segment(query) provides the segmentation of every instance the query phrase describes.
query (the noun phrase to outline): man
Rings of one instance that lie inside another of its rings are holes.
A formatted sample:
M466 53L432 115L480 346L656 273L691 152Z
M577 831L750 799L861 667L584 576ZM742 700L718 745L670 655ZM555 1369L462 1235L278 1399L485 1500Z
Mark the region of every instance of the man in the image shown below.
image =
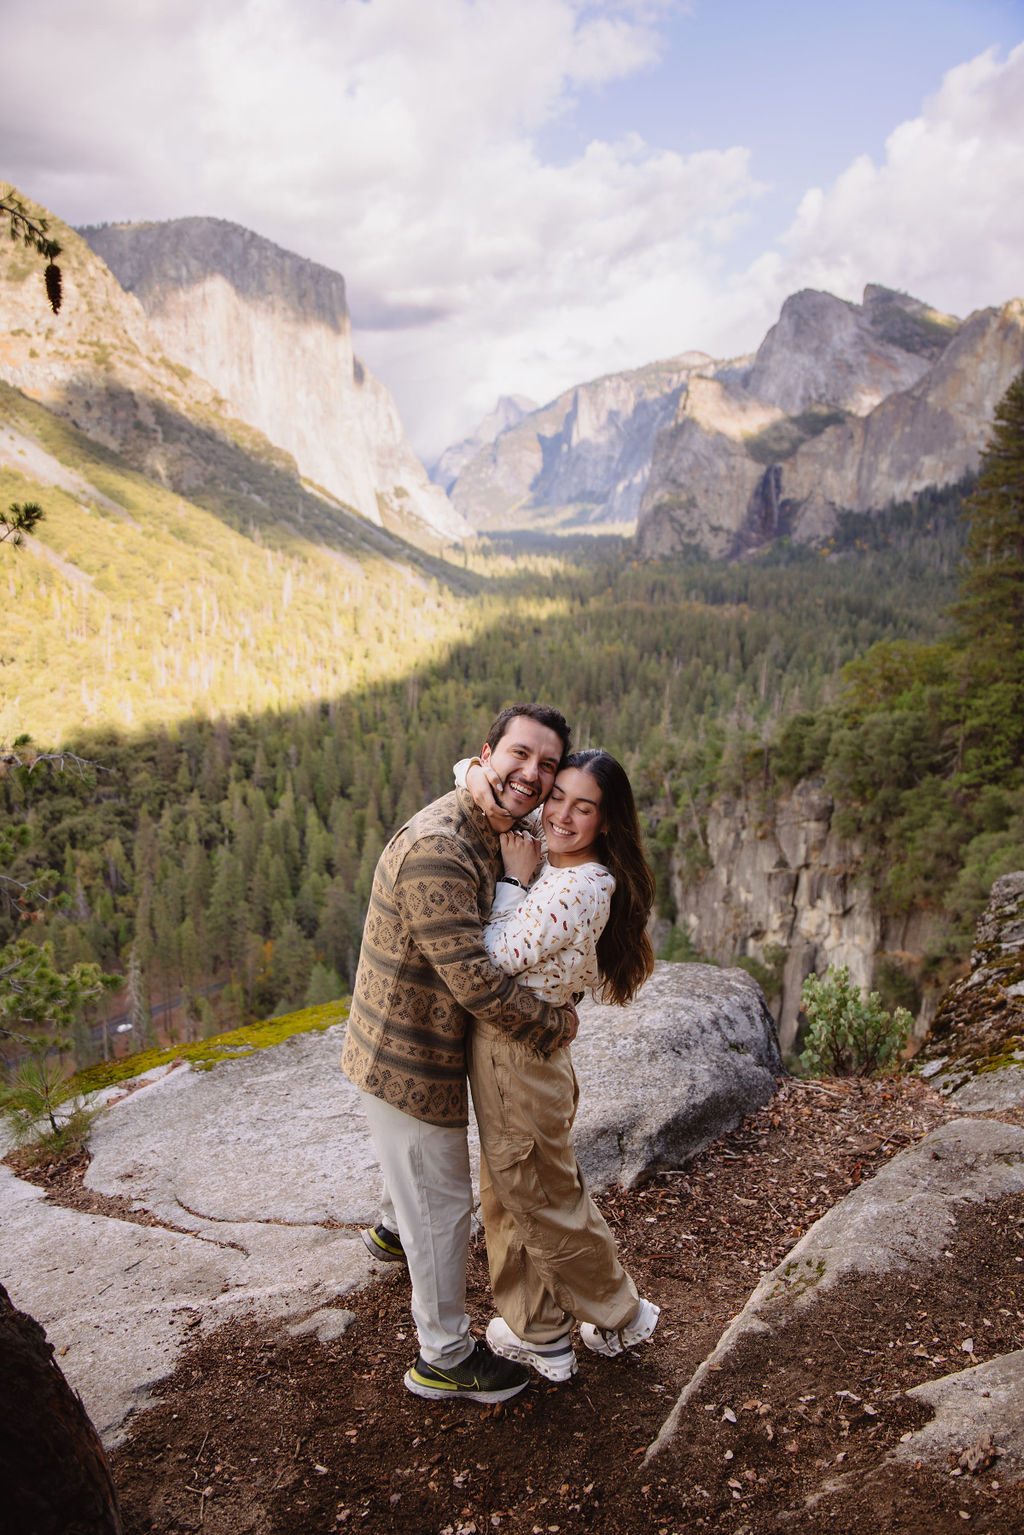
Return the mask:
M412 1393L434 1400L504 1401L524 1388L530 1377L525 1366L498 1357L470 1336L465 1304L465 1274L473 1202L467 1140L466 1029L478 1017L546 1053L570 1041L577 1027L573 1010L553 1007L492 966L481 939L501 867L499 835L467 790L458 789L427 806L393 836L376 866L341 1065L361 1095L401 1240L382 1226L367 1235L381 1257L405 1255L412 1280L412 1311L421 1350L404 1383ZM548 795L569 742L569 727L560 712L544 704L510 705L496 718L481 752L500 808L515 822L539 806Z

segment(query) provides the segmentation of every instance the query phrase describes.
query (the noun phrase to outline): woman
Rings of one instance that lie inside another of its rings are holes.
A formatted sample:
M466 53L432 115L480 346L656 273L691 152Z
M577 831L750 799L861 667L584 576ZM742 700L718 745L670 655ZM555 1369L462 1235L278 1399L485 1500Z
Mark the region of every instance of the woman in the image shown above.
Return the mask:
M612 1357L653 1334L660 1309L641 1297L619 1262L611 1232L587 1191L570 1138L579 1092L568 1048L545 1058L496 1029L476 1024L469 1043L469 1074L481 1141L481 1200L492 1289L498 1315L487 1327L487 1342L495 1353L530 1364L549 1380L567 1380L576 1370L570 1331L573 1319L580 1320L582 1341L594 1352ZM483 936L494 964L553 1002L563 1003L591 988L607 1001L628 1003L654 968L646 924L656 889L644 855L633 794L625 770L608 752L588 749L566 757L542 813L547 858L531 835L516 830L501 836L504 871ZM482 790L481 767L470 768L470 788Z

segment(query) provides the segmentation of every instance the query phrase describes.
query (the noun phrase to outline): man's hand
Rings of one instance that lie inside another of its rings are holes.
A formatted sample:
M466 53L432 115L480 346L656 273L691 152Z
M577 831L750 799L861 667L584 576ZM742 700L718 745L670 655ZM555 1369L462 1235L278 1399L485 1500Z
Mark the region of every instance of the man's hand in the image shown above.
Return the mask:
M516 819L497 800L494 796L504 790L504 782L490 763L474 762L467 771L466 785L476 805L483 813L492 829L499 834L506 832L516 825Z

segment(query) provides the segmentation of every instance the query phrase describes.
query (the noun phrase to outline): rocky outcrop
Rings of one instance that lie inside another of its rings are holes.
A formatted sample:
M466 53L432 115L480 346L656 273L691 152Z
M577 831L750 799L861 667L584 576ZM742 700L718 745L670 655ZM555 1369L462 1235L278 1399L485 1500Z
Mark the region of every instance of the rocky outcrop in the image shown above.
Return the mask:
M372 1265L357 1229L377 1216L380 1174L357 1091L339 1071L342 1028L333 1027L196 1072L182 1065L153 1072L117 1093L93 1126L87 1188L148 1215L143 1225L56 1206L0 1163L0 1282L45 1325L106 1444L119 1442L127 1413L144 1405L153 1384L173 1370L178 1355L197 1334L240 1314L282 1318L292 1328L319 1324L336 1296L365 1283ZM745 973L663 963L628 1009L591 1003L581 1006L581 1033L573 1049L582 1098L573 1134L591 1185L632 1184L645 1173L695 1153L774 1096L781 1067L773 1025L759 989Z
M940 1090L954 1097L959 1106L971 1111L989 1111L1017 1098L1024 1089L1024 872L1014 872L994 881L987 906L979 922L968 974L951 985L941 999L929 1033L915 1061L916 1068Z
M921 1283L930 1268L944 1269L961 1210L989 1202L1019 1200L1024 1190L1024 1130L995 1122L955 1119L899 1155L820 1218L777 1267L762 1277L742 1310L684 1388L646 1456L649 1463L685 1434L689 1415L749 1395L750 1375L744 1373L743 1342L770 1342L772 1355L785 1362L794 1318L821 1313L826 1297L840 1288L849 1295L851 1311L859 1310L859 1282L879 1274L912 1275ZM1024 1352L1017 1351L991 1359L968 1372L958 1370L936 1377L914 1391L929 1401L955 1401L959 1419L951 1433L953 1410L940 1411L938 1421L903 1435L891 1457L910 1464L928 1458L948 1471L951 1444L958 1454L974 1444L983 1431L998 1443L1002 1476L1017 1482L1024 1474L1024 1423L1019 1406L1024 1380ZM842 1490L842 1473L825 1486L833 1494ZM870 1311L870 1291L861 1304ZM868 1413L877 1418L878 1408L869 1404ZM848 1341L836 1340L845 1355ZM761 1406L755 1399L745 1410Z
M951 485L977 469L997 403L1024 362L1024 304L1017 299L959 322L903 295L869 285L860 307L811 290L792 296L753 360L703 368L682 392L674 421L657 438L637 526L639 550L649 557L669 555L692 545L719 559L739 557L782 535L807 544L821 541L835 529L840 511L869 512L912 497L927 487Z
M866 287L862 306L855 305L823 292L804 290L784 301L779 320L763 340L746 381L746 388L758 399L792 417L810 409L834 409L860 417L866 415L890 395L916 383L946 346L958 323L949 316L941 316L913 298L873 285Z
M783 1050L791 1050L796 1039L802 982L810 973L824 974L830 965L846 965L855 984L868 990L875 985L878 962L884 959L913 975L926 947L931 919L922 912L896 918L879 913L867 885L859 878L860 848L833 830L833 802L820 780L809 780L774 798L752 792L744 798L723 798L713 802L701 827L702 848L697 868L680 851L672 868L672 890L679 925L686 929L695 948L717 962L731 965L744 956L777 970L778 993L770 998ZM932 1003L925 997L915 1027L923 1034L931 1015Z
M294 457L304 479L377 524L388 521L387 512L412 516L447 538L460 538L470 532L439 487L432 485L405 436L394 399L354 356L344 280L341 275L285 250L239 226L220 219L188 218L160 223L132 223L83 228L81 234L140 305L166 357L212 383L236 414Z
M999 400L1024 365L1024 303L1016 299L1000 308L977 312L965 322L930 369L911 388L894 393L863 418L843 421L800 449L782 469L784 492L794 503L794 527L799 537L803 509L816 500L831 507L863 512L911 498L926 487L948 485L977 470Z
M437 463L430 469L430 478L447 492L451 490L460 473L482 448L493 442L497 436L515 426L524 416L538 408L536 402L523 395L500 396L495 407L468 437L446 449Z
M635 522L647 478L655 436L674 414L682 386L692 373L712 362L704 353L690 353L628 372L610 375L569 390L503 431L465 463L451 487L452 503L478 529L547 525L572 527Z

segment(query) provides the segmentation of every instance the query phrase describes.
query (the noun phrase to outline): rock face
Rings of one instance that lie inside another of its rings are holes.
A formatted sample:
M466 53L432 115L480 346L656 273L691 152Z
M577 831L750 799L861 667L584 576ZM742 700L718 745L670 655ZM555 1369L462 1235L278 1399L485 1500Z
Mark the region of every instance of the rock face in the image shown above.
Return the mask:
M986 1112L1017 1096L1024 1085L1024 872L1014 872L995 880L986 909L979 922L968 975L949 986L937 1009L930 1032L915 1062L922 1074L965 1109Z
M430 479L449 493L463 469L480 450L493 442L498 435L514 426L527 414L537 409L536 402L522 395L500 397L493 411L485 417L470 436L449 447L430 471Z
M668 555L693 546L717 558L737 558L782 535L810 544L828 536L842 510L868 512L911 497L927 487L952 484L977 468L998 400L1024 364L1024 304L1017 298L999 308L980 311L962 323L904 295L869 285L860 307L808 289L791 297L753 359L707 366L690 379L680 396L675 419L657 438L637 525L638 548L648 557Z
M459 538L469 531L440 488L431 484L407 441L393 398L354 356L344 279L337 273L284 250L240 226L219 219L189 218L175 221L86 227L80 233L140 305L166 356L212 383L237 414L294 457L302 477L379 525L387 508L415 517L446 538Z
M646 482L655 436L673 417L683 385L694 372L712 361L703 353L690 353L642 368L608 376L574 388L505 429L464 463L451 488L452 502L479 529L527 526L586 526L635 522Z
M672 870L672 889L680 926L685 926L696 949L721 963L732 964L743 955L770 965L775 953L785 956L778 995L772 998L782 1049L792 1049L796 1036L802 982L811 973L824 974L830 964L846 964L856 985L871 989L878 961L884 957L910 964L923 951L928 931L927 914L896 918L882 916L873 905L869 889L856 878L860 848L837 835L832 827L833 802L819 780L809 780L773 800L724 798L711 804L706 820L704 852L711 865L694 872L679 854ZM923 1005L917 1024L923 1034L930 1016L930 1004Z

